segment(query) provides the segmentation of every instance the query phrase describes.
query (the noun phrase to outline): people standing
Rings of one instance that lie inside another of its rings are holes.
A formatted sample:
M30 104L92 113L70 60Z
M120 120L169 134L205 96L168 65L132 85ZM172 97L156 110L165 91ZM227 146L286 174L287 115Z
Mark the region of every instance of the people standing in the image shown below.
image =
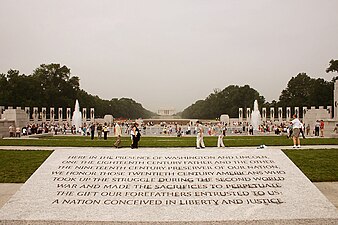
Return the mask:
M249 128L249 135L253 135L254 133L254 129L252 125L250 123Z
M221 125L223 124L219 123L218 126L217 132L218 136L217 146L218 148L223 147L225 147L223 140L223 138L225 134L225 128Z
M307 124L306 129L306 135L309 136L310 132L311 129L309 124Z
M205 147L203 138L204 134L204 129L202 123L199 122L201 121L196 121L196 125L195 129L197 133L196 144L196 149L206 148Z
M103 129L102 124L98 124L97 128L98 138L102 138L102 131Z
M95 139L94 138L95 130L95 123L92 123L91 128L90 126L91 140Z
M299 139L300 131L301 127L302 129L302 124L299 119L298 119L296 114L293 115L293 120L291 121L293 129L292 138L293 136L293 144L294 142L293 148L300 148L300 137Z
M116 138L116 142L114 143L114 147L117 148L121 148L121 140L122 132L121 128L119 124L119 122L116 122L115 126L114 130L115 128L115 133L114 131Z
M107 136L109 131L108 128L107 123L104 123L103 131L104 135L104 140L107 140Z
M320 123L318 119L315 124L315 136L319 136L320 127Z
M132 143L131 146L132 149L137 149L138 147L138 143L140 139L141 135L139 130L138 127L138 123L135 122L132 127L131 132Z
M15 137L20 137L21 135L21 128L20 127L16 127L15 132Z
M320 131L321 137L324 137L324 122L322 119L320 122Z
M13 125L10 125L9 128L9 133L10 137L14 137L15 135L14 136L15 132L15 129Z
M336 124L334 130L332 130L336 133L334 134L338 134L338 124Z

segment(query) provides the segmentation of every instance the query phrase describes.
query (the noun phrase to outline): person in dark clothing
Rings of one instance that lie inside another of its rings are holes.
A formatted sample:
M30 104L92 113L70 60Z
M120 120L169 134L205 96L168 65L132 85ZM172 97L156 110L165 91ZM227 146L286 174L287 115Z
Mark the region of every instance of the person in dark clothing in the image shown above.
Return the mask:
M107 140L107 136L109 131L107 124L108 123L104 123L103 131L104 135L104 140Z
M95 130L95 124L93 123L90 128L91 136L91 140L95 139L94 138Z
M138 143L140 139L141 135L141 134L138 128L138 124L135 122L132 127L131 134L132 141L131 148L133 149L137 149L138 147Z

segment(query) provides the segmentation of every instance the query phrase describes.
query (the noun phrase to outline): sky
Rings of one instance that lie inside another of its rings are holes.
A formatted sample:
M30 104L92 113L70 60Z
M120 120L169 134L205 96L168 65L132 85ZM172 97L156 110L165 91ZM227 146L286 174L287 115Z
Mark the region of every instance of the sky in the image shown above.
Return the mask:
M249 85L265 97L267 101L277 100L291 78L302 72L307 73L310 77L331 80L334 75L325 73L331 59L338 59L338 0L140 0L0 0L0 73L5 73L10 69L17 69L23 74L29 75L42 64L59 63L71 69L71 75L80 77L80 88L103 99L122 98L131 98L140 103L147 109L155 112L161 108L174 108L178 113L198 100L204 99L217 88L221 90L230 85Z

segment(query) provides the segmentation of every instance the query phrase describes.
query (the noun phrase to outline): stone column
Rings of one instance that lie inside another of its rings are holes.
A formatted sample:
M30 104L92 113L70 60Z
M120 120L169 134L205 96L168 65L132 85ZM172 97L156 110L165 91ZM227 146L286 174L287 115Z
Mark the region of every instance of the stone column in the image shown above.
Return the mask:
M332 106L327 106L327 110L329 115L330 115L330 118L332 118Z
M282 122L283 120L283 111L282 107L278 107L278 118L279 122Z
M60 124L61 125L63 121L63 109L62 108L58 108L58 120Z
M13 106L8 106L8 109L13 109Z
M303 111L302 115L303 117L302 116L303 120L304 120L306 112L307 112L307 107L303 107L303 109L302 107Z
M71 108L67 108L66 111L66 120L68 124L71 124Z
M334 109L334 119L337 120L338 118L338 80L335 80L334 87L334 107L333 105Z
M29 122L30 120L30 107L25 107L25 112L27 116Z
M5 110L5 106L0 106L0 119L2 119L2 115Z
M50 107L50 123L54 123L55 119L55 111L54 107Z
M262 109L262 121L265 122L267 121L267 111L265 107L263 108Z
M47 120L47 114L46 107L43 107L42 110L42 114L41 118L42 122L46 122Z
M19 107L16 107L17 110L21 110L23 108Z
M247 122L250 123L251 123L251 109L249 108L246 109L246 114Z
M298 119L299 117L299 107L294 107L294 115L295 113Z
M87 121L87 108L83 108L82 111L82 119L83 123L86 123Z
M270 120L273 124L274 123L275 117L275 112L274 107L270 107Z
M39 115L38 107L33 107L33 115L32 113L33 120L36 124L37 123L39 118L38 119Z
M239 108L239 122L243 122L243 108Z
M291 119L291 107L286 107L286 121L290 121Z
M94 123L95 119L95 115L94 112L95 112L94 108L90 108L90 122Z

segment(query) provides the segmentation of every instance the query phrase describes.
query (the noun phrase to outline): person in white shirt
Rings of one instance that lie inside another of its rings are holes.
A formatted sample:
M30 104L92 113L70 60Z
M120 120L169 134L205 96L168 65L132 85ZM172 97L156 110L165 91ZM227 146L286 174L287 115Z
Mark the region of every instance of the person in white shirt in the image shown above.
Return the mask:
M293 148L300 148L300 140L299 136L300 134L300 130L303 126L299 119L298 119L296 114L293 115L293 120L291 121L292 125L293 133L292 132L293 141L294 145Z
M222 147L224 148L225 146L223 140L225 128L223 127L221 123L220 124L219 122L217 131L218 137L217 146L218 148Z
M118 121L117 123L116 121L115 128L115 132L114 132L116 137L117 137L115 144L114 142L114 147L119 148L121 148L121 140L122 132L121 128Z
M196 149L205 148L204 141L203 142L204 129L202 125L198 120L196 123L196 129L197 127L196 131L197 133L196 146L197 144Z

